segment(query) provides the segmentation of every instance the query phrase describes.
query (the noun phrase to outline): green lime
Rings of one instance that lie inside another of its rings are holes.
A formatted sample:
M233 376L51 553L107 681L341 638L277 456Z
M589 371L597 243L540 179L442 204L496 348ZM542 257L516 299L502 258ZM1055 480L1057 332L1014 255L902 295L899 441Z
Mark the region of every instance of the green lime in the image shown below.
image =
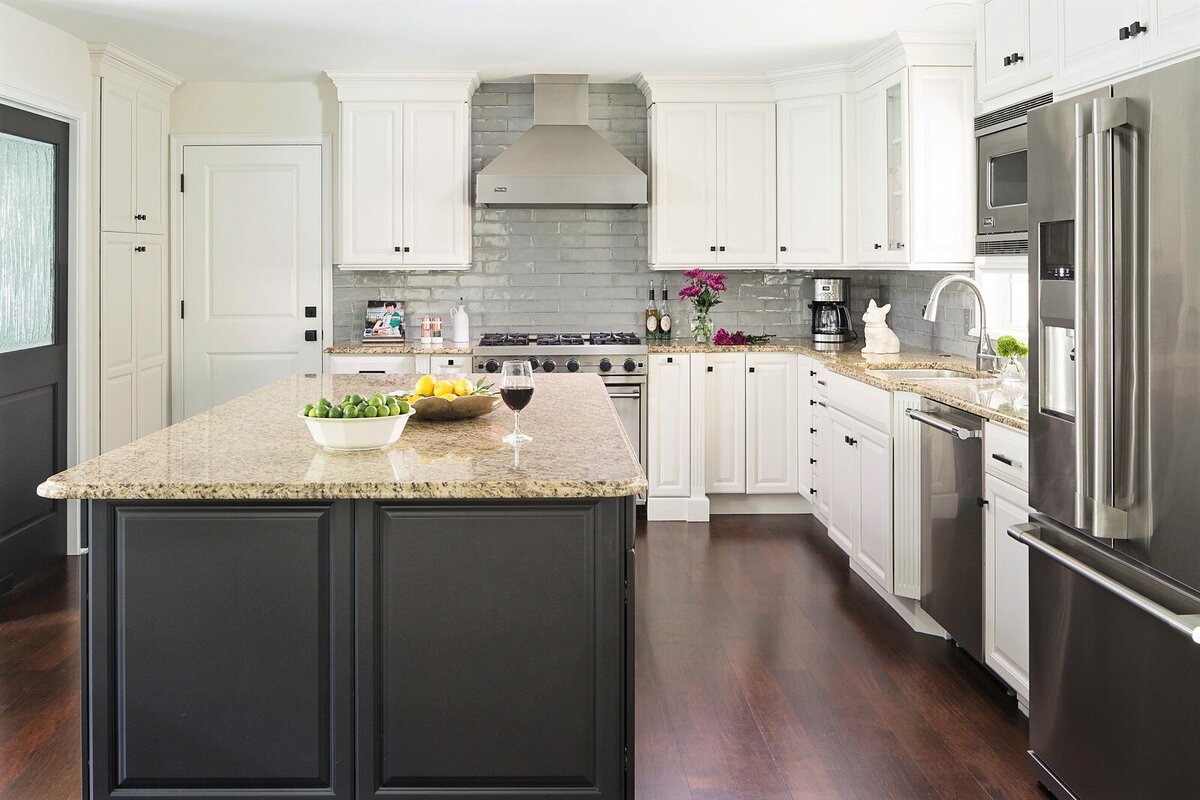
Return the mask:
M369 418L374 418L378 416L379 412L378 407L368 405L362 413L362 416Z
M312 418L319 418L318 408L311 408L306 414L307 417Z
M328 418L331 406L318 406L315 410L318 418Z
M397 405L398 407L399 414L402 415L410 413L412 407L405 401L400 401Z
M312 404L306 404L303 408L301 414L307 417L314 407Z
M375 396L368 401L368 405L377 408L383 404L383 400L379 396Z
M327 408L332 406L331 402L326 398L322 397L318 402L317 406L323 407Z
M363 403L364 399L358 394L351 394L350 397L350 402L357 406Z
M332 419L339 419L343 417L343 411L340 407L336 406L331 406L328 410L328 417Z
M350 401L351 397L348 393L347 395L344 395L340 404L344 406L345 405Z
M347 406L344 412L344 417L350 419L355 419L360 417L360 413L357 407L350 405L352 406Z

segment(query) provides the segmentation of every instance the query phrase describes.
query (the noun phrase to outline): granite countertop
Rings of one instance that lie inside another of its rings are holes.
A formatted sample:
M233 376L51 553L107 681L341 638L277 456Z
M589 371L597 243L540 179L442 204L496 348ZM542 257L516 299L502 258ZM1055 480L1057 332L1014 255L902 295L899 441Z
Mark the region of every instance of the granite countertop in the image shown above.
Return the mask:
M1028 386L1002 387L997 377L976 370L973 361L921 349L905 348L901 353L863 355L860 341L848 348L835 350L818 349L810 338L775 338L766 344L735 346L700 345L687 341L649 344L648 353L771 352L796 352L822 361L830 371L888 391L912 392L1020 430L1028 430ZM891 369L921 369L926 368L952 370L963 373L963 378L892 378L875 374L872 370Z
M43 497L90 499L190 499L497 498L610 497L635 495L648 488L645 476L601 380L595 375L537 374L534 399L521 416L522 428L534 438L517 450L500 440L512 430L513 415L503 408L475 420L435 423L411 418L398 442L382 451L332 452L315 445L297 412L306 402L353 393L370 394L412 387L417 375L296 375L226 403L53 476L37 488Z
M338 355L384 355L407 354L438 355L470 355L474 349L470 343L462 343L446 342L441 345L422 344L419 342L369 344L370 343L356 344L351 343L337 344L325 348L323 353Z

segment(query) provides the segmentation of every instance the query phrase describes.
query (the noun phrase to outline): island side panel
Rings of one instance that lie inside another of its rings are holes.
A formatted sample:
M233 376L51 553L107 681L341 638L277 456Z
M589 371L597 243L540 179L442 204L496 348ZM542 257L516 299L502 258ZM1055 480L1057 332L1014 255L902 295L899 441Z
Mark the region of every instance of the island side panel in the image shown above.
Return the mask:
M120 797L241 800L303 796L353 798L353 707L352 503L92 502L89 564L87 690L90 769L83 777L92 798Z
M553 800L630 797L623 772L628 725L625 602L626 542L633 498L569 500L509 500L438 503L359 502L356 518L356 589L358 613L358 769L360 797L477 800L515 796Z

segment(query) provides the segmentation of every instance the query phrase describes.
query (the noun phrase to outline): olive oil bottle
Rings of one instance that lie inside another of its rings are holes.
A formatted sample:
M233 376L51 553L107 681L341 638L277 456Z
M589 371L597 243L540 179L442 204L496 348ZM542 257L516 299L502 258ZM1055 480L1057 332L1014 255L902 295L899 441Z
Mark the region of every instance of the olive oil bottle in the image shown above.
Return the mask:
M659 320L659 335L658 337L660 341L669 341L672 335L673 323L672 317L669 306L669 299L664 276L662 281L660 297L660 302L658 310Z
M654 281L650 280L649 289L648 303L645 310L644 329L644 334L647 341L656 341L660 338L659 317L659 311L655 302L655 290Z

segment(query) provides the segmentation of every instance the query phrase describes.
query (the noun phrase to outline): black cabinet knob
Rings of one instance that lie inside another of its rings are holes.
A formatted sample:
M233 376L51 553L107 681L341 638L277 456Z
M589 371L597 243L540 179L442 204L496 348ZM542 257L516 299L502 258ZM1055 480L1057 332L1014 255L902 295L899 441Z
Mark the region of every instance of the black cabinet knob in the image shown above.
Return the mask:
M309 342L313 342L317 341L317 330L313 329L307 329L304 334L305 341Z
M394 249L395 252L402 252L402 248L399 246L395 246Z
M872 246L877 250L882 249L882 245L878 243L876 243Z
M711 373L714 371L714 367L711 366L707 366L706 371L710 373Z
M720 252L724 252L726 249L726 247L725 246L721 246L718 248Z
M1003 65L1007 67L1012 64L1012 56L1006 55L1003 59Z
M710 252L716 252L717 249L716 246L710 246Z
M816 434L818 429L810 427L810 434Z
M780 248L779 248L781 252L785 252L787 251L787 247L785 246L780 246Z
M403 248L403 252L407 253L411 251L411 248L408 246L404 246Z
M750 373L754 373L755 371L755 367L749 367L749 370L748 370Z
M1024 60L1024 58L1021 54L1017 53L1013 53L1011 56L1011 63L1016 64Z
M1148 31L1148 27L1138 21L1134 21L1129 27L1129 32L1131 37L1134 37Z

